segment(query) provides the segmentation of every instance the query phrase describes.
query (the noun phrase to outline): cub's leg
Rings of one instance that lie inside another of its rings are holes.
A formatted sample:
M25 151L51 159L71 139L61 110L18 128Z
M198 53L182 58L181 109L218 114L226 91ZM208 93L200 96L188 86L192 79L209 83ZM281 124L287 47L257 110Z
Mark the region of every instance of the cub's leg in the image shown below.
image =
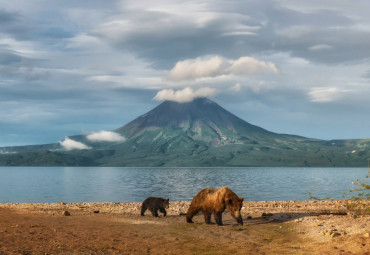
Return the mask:
M150 208L151 212L154 217L158 217L158 213L157 210L159 209L154 208Z
M161 208L158 210L162 213L163 213L164 218L166 216L166 212L165 208Z

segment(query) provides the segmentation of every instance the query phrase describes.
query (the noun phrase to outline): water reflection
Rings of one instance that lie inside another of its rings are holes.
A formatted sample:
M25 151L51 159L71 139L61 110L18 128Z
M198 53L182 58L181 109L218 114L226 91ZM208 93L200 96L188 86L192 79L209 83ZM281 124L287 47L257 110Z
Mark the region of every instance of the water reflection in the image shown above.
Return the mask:
M156 196L168 198L172 201L184 200L189 202L197 192L206 187L217 187L228 186L240 196L244 196L246 200L258 201L285 200L308 200L308 193L312 192L315 196L330 197L341 199L342 194L353 187L351 183L357 179L366 178L367 168L139 168L103 167L0 167L0 202L57 202L61 201L68 202L118 202L125 201L129 202L142 201L149 196Z

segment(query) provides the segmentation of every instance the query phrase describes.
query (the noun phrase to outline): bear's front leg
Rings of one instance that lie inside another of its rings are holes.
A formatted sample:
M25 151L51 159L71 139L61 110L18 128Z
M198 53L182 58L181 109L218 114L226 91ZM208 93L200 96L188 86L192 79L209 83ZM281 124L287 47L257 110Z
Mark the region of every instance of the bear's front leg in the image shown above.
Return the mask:
M206 225L207 224L211 224L211 217L212 213L208 212L203 212Z
M216 222L219 226L223 225L222 220L222 212L214 212L214 217Z
M166 216L166 212L165 208L161 208L159 209L161 213L163 213L164 218Z

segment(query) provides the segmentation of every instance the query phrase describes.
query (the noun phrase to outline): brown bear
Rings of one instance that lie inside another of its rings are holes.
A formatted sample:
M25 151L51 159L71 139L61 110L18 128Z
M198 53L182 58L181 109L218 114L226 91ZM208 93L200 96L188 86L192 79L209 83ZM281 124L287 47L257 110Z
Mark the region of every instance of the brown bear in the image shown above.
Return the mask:
M158 209L162 214L163 212L163 216L166 216L166 210L164 210L169 208L169 199L165 199L157 197L149 197L143 201L141 209L141 216L144 216L145 211L148 209L152 212L151 213L154 217L158 217Z
M240 210L241 210L244 198L242 197L239 198L234 192L227 187L223 187L218 189L210 188L206 188L200 191L193 199L186 215L186 221L189 223L193 223L192 218L200 211L204 212L203 213L206 224L211 224L211 216L214 212L214 217L218 225L222 225L222 214L226 208L229 210L232 216L236 220L239 225L243 225L243 220L241 216Z

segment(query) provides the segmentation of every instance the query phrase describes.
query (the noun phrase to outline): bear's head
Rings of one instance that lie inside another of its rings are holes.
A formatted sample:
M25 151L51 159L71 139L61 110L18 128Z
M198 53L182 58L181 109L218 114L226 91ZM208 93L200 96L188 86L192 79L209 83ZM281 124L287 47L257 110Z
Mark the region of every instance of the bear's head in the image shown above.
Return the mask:
M162 199L162 206L166 209L170 208L169 207L169 199Z
M234 195L235 196L231 196L226 199L226 207L230 212L233 218L236 219L236 220L239 225L243 225L243 220L240 211L243 205L243 202L244 198L242 197L239 198L238 196Z

